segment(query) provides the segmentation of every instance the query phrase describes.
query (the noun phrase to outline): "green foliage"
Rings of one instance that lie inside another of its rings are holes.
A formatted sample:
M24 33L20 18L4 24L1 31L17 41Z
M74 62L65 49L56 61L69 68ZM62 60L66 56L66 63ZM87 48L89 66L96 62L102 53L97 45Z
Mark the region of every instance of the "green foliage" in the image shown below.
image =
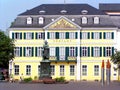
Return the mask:
M65 82L65 80L66 82L65 77L58 77L60 78L55 78L56 82Z
M34 76L34 80L38 80L38 77L36 76Z
M32 78L30 77L28 78L24 78L24 80L22 81L27 82L31 82L32 80Z
M11 61L14 57L14 45L15 47L14 42L13 40L8 37L10 36L6 36L3 32L0 31L0 67L4 68L8 68L9 62L10 59Z
M116 52L115 54L111 56L111 61L115 64L120 64L120 52Z

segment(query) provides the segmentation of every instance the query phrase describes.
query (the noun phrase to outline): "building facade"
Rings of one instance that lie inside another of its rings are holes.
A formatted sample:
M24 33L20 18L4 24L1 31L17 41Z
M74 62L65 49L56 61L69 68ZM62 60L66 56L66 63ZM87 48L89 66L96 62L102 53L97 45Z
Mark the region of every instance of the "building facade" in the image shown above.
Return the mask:
M68 80L101 80L101 68L102 60L104 60L106 65L107 60L110 60L110 56L114 54L116 49L120 51L119 44L120 32L119 28L120 24L116 24L117 19L107 14L102 8L98 9L95 8L87 4L43 4L39 6L38 6L23 13L18 15L14 22L9 29L9 37L15 40L15 49L14 51L15 57L10 66L11 74L13 74L14 78L16 79L20 79L21 74L22 74L24 78L31 77L34 79L34 77L39 77L40 75L40 63L42 60L42 48L45 40L48 42L50 49L51 74L52 78L61 77L61 76ZM118 71L115 70L116 66L111 61L111 80L118 80ZM100 4L101 8L103 4Z

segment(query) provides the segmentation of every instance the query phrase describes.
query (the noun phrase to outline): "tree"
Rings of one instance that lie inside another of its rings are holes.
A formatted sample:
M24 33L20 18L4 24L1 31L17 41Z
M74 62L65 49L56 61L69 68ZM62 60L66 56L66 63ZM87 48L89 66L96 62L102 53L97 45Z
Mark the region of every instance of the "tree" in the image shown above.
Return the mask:
M119 51L115 51L117 52L111 56L111 61L115 64L117 64L119 69L120 69L120 52Z
M14 45L15 47L14 42L13 40L8 37L10 36L6 36L1 30L0 32L0 68L8 68L9 62L10 59L11 61L14 57Z

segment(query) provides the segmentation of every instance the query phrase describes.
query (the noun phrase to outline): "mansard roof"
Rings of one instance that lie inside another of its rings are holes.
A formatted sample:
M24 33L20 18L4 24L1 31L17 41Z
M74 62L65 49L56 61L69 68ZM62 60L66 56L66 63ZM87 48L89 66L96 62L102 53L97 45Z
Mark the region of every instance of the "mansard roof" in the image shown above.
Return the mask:
M40 14L45 15L64 15L62 14L69 15L82 15L83 14L82 11L87 11L86 15L105 15L105 13L101 11L100 10L93 7L87 4L43 4L41 5L36 7L32 9L28 10L27 11L20 14L19 13L20 17L22 15L42 15Z
M108 3L104 4L106 3L102 4L103 3L99 4L99 9L103 11L120 11L120 3L111 3L113 4Z

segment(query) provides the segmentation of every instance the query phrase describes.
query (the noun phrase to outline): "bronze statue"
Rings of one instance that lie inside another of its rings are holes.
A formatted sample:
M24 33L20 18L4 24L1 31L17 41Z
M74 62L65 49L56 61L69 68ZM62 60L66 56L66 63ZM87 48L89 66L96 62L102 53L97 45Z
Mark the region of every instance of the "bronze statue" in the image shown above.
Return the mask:
M43 60L49 60L49 48L48 43L49 42L45 41L45 45L44 43L42 54L43 54L42 57L43 55Z

